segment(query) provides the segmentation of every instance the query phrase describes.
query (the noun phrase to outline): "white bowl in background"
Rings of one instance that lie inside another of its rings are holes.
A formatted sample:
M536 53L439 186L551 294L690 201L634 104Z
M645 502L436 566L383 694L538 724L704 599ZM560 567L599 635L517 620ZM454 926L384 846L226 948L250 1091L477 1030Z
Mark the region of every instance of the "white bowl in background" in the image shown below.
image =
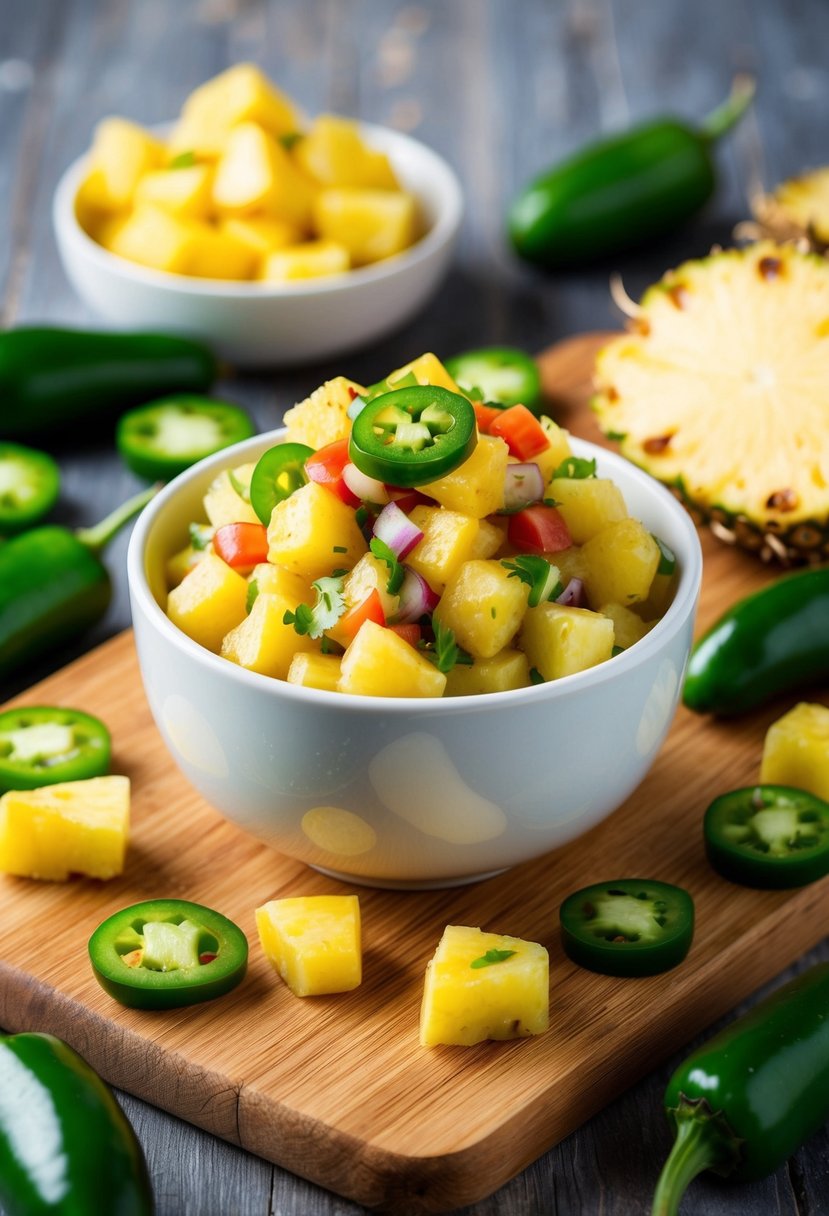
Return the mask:
M132 534L128 556L128 577L138 658L151 711L176 765L205 799L230 820L279 851L348 881L374 886L426 888L465 883L537 857L585 832L619 806L646 776L674 718L689 652L703 564L697 532L685 509L658 482L620 457L582 441L571 441L576 455L597 458L599 472L617 482L632 513L676 552L680 572L675 597L664 617L632 648L596 667L543 685L503 693L423 700L357 696L300 687L244 669L206 650L182 633L165 615L164 559L187 543L189 521L203 518L202 497L220 469L255 459L283 435L275 431L244 442L204 460L172 481L141 514Z
M53 223L59 251L68 278L84 302L118 328L183 334L206 342L218 355L240 366L288 366L345 353L364 346L402 325L424 307L448 271L463 212L462 192L457 177L445 160L423 143L386 127L361 123L361 132L367 143L387 154L403 186L418 197L426 229L424 236L402 254L338 275L281 285L261 282L205 279L150 269L108 252L83 230L76 217L75 200L86 170L87 156L79 158L63 174L53 200Z

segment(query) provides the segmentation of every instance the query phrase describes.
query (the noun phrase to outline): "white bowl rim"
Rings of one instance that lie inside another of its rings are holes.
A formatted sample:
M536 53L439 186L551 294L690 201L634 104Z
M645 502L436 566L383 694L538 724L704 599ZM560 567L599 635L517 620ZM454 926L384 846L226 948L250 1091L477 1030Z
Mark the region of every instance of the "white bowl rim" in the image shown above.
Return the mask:
M407 134L388 127L357 121L361 131L369 142L386 152L394 145L414 148L417 154L431 160L430 173L438 179L443 200L435 222L412 246L398 254L369 265L338 274L283 285L259 281L200 278L146 267L110 252L93 239L78 223L74 203L89 157L89 150L74 160L64 171L55 190L52 209L53 223L58 236L73 241L86 257L105 270L166 291L193 295L253 299L290 299L295 297L333 294L365 284L372 284L392 277L419 263L452 240L460 227L463 211L463 194L459 179L447 161L431 147ZM146 127L151 133L163 135L173 124L164 123Z
M668 630L675 634L695 609L702 579L702 552L698 532L688 512L661 483L620 455L571 435L571 447L576 455L596 458L603 475L618 470L641 480L672 515L684 538L686 553L676 555L681 571L674 598L665 614L645 636L623 652L587 670L526 688L454 697L418 698L362 695L307 688L248 670L202 647L175 626L157 602L149 586L144 565L144 547L157 516L195 472L219 471L257 447L272 446L284 437L285 427L258 435L209 456L168 483L139 515L128 544L127 567L130 591L149 620L173 644L209 670L266 694L322 709L374 714L414 714L428 718L464 713L482 713L557 700L572 693L611 681L653 657Z

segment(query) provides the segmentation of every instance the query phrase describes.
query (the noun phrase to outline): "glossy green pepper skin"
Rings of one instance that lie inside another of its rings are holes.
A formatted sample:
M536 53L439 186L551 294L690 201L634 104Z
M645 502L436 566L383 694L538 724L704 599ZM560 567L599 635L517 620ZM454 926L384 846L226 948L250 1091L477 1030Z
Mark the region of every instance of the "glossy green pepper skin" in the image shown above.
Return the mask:
M96 332L49 327L22 327L0 332L0 432L4 439L22 439L71 433L89 419L120 414L128 408L170 392L207 392L219 372L213 354L199 342L173 335Z
M153 1216L153 1199L142 1150L130 1125L108 1086L73 1049L60 1039L39 1032L0 1036L0 1202L7 1216Z
M762 705L780 693L806 687L824 679L829 671L829 567L820 567L786 575L735 604L695 643L689 660L683 692L683 703L693 711L729 715L744 713Z
M709 1168L736 1181L752 1181L772 1172L829 1119L829 963L817 965L791 981L693 1053L672 1076L665 1095L665 1108L678 1134L657 1186L652 1211L653 1216L674 1216L686 1187L695 1175Z
M711 145L741 118L753 94L753 84L739 77L729 99L696 130L674 119L657 120L593 144L535 179L515 198L508 215L509 234L517 253L527 260L552 270L583 265L650 241L680 226L698 211L713 194L717 182Z

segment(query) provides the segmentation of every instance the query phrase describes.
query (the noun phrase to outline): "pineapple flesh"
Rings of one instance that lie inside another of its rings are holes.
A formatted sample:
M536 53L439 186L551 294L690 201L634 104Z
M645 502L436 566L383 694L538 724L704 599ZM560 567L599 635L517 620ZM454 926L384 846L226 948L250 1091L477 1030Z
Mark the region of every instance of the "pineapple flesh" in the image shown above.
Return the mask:
M765 560L820 562L829 552L829 431L826 426L825 387L829 380L829 263L792 246L763 241L745 248L712 253L709 257L684 263L645 292L629 333L612 340L597 356L594 408L604 433L619 442L624 455L670 486L719 538L759 553Z
M829 248L829 166L824 166L782 182L769 194L762 194L751 203L761 232L780 240L797 240L807 242L810 247L824 254Z

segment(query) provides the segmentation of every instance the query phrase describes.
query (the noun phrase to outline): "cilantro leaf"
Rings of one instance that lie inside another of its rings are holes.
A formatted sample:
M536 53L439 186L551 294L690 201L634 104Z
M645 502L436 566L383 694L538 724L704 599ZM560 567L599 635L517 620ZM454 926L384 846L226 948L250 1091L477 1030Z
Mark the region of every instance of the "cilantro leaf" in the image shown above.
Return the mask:
M553 478L585 479L596 477L596 460L570 456L560 463L553 474Z
M433 618L434 643L423 648L423 652L428 659L433 662L441 673L447 674L457 665L472 665L473 659L467 652L457 645L453 631L438 620Z
M660 552L660 558L656 573L664 575L672 575L676 568L676 557L672 550L656 535L652 533L651 535L658 547Z
M249 615L259 594L259 587L256 579L252 579L248 586L246 597L246 613Z
M478 969L505 961L517 953L515 950L506 950L495 948L486 950L485 954L474 960L469 964L472 969Z
M543 676L536 667L531 667L529 673L531 684L536 685L542 684L546 682Z
M509 571L509 577L516 577L529 586L528 607L534 607L542 603L556 598L562 591L558 568L539 555L521 554L511 560L503 559L501 565Z
M292 624L296 633L300 635L307 635L313 639L320 638L326 630L332 628L345 610L343 576L330 576L321 578L311 583L317 597L313 606L302 603L298 604L294 613L287 609L283 616L283 623Z
M173 170L195 166L197 162L195 153L191 150L182 152L174 157L169 163L167 168Z
M199 523L191 523L189 526L189 542L191 547L197 551L202 551L206 549L211 541L215 530L212 526Z
M386 563L389 569L389 574L386 591L390 594L397 594L404 580L405 570L395 554L388 544L378 537L374 536L370 541L369 548L373 555Z

